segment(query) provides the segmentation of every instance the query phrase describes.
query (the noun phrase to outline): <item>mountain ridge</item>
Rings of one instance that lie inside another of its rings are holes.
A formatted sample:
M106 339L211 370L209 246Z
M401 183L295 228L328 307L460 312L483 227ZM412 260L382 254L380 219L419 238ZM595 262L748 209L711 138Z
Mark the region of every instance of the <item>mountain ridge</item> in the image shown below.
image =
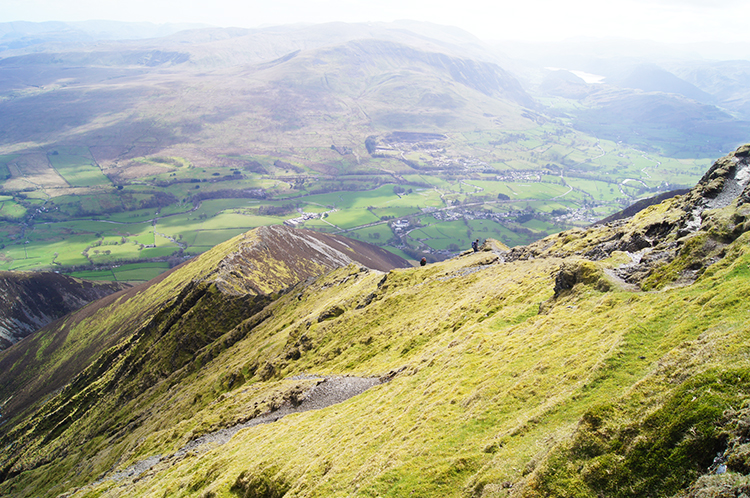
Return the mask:
M273 295L282 293L299 282L334 268L356 263L370 266L377 271L408 265L405 260L382 249L354 240L307 230L295 230L282 226L259 228L221 244L218 249L166 272L150 282L116 294L71 315L55 328L45 330L52 335L36 334L18 347L11 350L0 359L0 383L4 417L12 416L30 400L37 400L69 382L81 365L88 365L106 350L127 339L130 334L137 333L132 327L147 335L155 328L164 333L177 323L182 315L199 301L204 300L221 309L223 300L227 307L225 313L229 315L246 306L253 307L256 301L264 306L275 299ZM95 324L103 320L106 326L90 328L88 333L94 334L95 340L70 340L77 328L88 328L91 321ZM51 341L61 349L73 349L72 357L59 358L54 348L46 348ZM178 295L160 302L156 296L168 296L170 292ZM32 359L25 354L26 350L37 350ZM179 275L187 271L192 276L187 280ZM155 315L154 319L143 322L143 316ZM19 393L19 385L25 382L27 389ZM133 316L123 316L123 309L128 309ZM20 380L16 376L19 368L24 368ZM53 363L54 368L43 367Z

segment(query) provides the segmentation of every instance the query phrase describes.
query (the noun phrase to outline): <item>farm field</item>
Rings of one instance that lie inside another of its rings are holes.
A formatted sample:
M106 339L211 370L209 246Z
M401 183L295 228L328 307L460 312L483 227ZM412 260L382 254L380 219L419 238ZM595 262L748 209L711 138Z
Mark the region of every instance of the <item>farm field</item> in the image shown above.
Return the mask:
M404 156L427 169L417 169L393 157L363 158L360 164L349 161L331 163L324 176L299 157L288 160L268 155L224 157L233 165L195 167L186 156L144 156L104 172L87 146L57 146L45 154L0 156L0 270L50 269L109 280L138 281L151 277L236 235L259 226L284 223L315 230L342 234L370 242L415 261L425 254L435 261L469 248L472 239L495 238L510 246L525 244L570 227L586 225L618 211L636 200L670 188L692 185L707 168L709 160L672 158L642 152L621 144L596 139L564 127L546 124L535 129L512 132L463 132L443 145L447 166L435 166L434 155L412 150ZM40 178L49 178L49 186L28 187ZM317 150L314 157L322 158L326 155Z
M84 147L66 147L56 149L48 154L48 158L52 166L57 172L70 186L77 187L89 187L111 185L111 181L102 172L88 149Z
M12 196L0 196L0 219L8 221L22 219L27 212L27 209L22 205L16 202Z
M18 156L14 155L0 155L0 181L8 180L11 176L11 173L9 163L13 161Z
M145 263L135 263L112 267L112 269L83 271L70 273L74 277L91 280L114 280L124 282L140 282L147 281L157 276L170 268L169 264L164 262L149 262Z
M471 246L471 240L472 232L463 221L452 221L432 224L426 227L412 231L409 235L412 239L420 240L432 249L439 250L451 250L455 252L466 249ZM449 246L455 246L455 249L449 249Z
M583 193L593 199L605 202L614 202L619 199L623 200L627 199L626 195L620 191L617 184L613 183L608 183L600 181L576 178L567 178L565 181L569 186L574 188L576 192Z

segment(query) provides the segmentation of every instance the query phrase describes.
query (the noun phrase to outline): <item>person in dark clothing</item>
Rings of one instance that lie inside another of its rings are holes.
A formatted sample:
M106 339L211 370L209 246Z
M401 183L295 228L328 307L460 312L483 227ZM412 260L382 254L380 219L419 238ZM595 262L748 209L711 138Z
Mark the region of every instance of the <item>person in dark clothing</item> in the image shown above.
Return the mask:
M472 242L472 247L474 252L478 252L479 248L479 239L476 239L476 240Z
M420 262L421 267L422 266L425 266L427 262L425 257L423 257Z

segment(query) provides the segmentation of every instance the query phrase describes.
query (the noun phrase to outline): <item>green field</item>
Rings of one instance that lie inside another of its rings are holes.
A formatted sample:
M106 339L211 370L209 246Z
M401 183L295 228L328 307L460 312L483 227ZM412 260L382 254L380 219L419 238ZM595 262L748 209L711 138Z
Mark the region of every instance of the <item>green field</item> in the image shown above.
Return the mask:
M82 146L59 146L46 152L46 160L70 186L61 190L28 187L29 183L19 183L18 189L0 191L0 269L64 269L109 266L101 278L120 279L117 269L147 261L155 264L144 273L148 276L252 228L281 223L305 213L317 213L325 218L308 219L296 226L332 233L340 233L376 244L401 255L432 254L440 259L470 247L472 238L496 238L510 246L525 244L573 226L585 226L661 189L693 184L708 167L709 160L675 158L646 153L620 143L597 139L558 124L548 123L532 129L463 131L445 143L451 166L430 170L435 152L405 149L402 156L427 169L415 169L393 157L376 158L330 155L330 149L302 147L294 158L277 158L270 155L225 157L234 164L197 167L183 157L143 156L119 166L145 168L143 176L113 182L103 174L89 148ZM16 154L0 156L0 180L11 161L31 165L35 159ZM390 227L394 220L407 220L410 228L401 232ZM484 164L479 168L459 166L462 155L471 156L470 164ZM305 161L325 161L325 175ZM234 194L262 190L263 196Z
M85 147L62 147L50 152L47 156L52 166L69 185L75 187L87 187L111 185L111 181L104 175L88 149Z
M618 185L611 183L607 183L599 181L576 178L569 178L565 180L569 185L578 191L586 193L594 199L605 202L611 202L620 199L624 199L625 197L619 190Z
M344 233L348 236L357 235L359 239L379 246L386 245L386 242L393 236L393 232L386 223L382 223L376 225Z
M191 233L192 237L190 238L186 236L183 240L191 246L212 247L237 235L242 232L237 229L204 229L200 230L197 230Z
M472 234L471 229L462 221L448 221L435 223L423 228L415 230L410 233L410 237L421 241L431 248L437 250L448 250L448 246L456 245L460 251L471 247Z
M91 238L87 236L71 236L64 239L59 239L52 241L37 235L28 237L24 243L8 245L1 251L3 255L3 269L12 270L28 270L38 268L54 268L58 266L71 266L86 265L91 264L82 253L90 246Z
M69 275L90 280L115 280L123 282L135 282L148 281L169 269L169 264L161 262L154 262L152 263L138 263L121 265L106 270L74 272Z
M3 182L11 177L11 173L10 169L8 165L10 163L18 157L17 155L0 155L0 186Z
M375 208L371 210L373 214L380 219L402 218L410 215L419 214L423 211L419 206L414 206L412 207L395 207ZM423 206L426 207L433 207L431 206Z
M97 270L73 272L69 275L74 277L88 280L101 281L109 281L116 280L115 274L113 269L109 269L105 270Z
M393 193L393 185L387 184L376 189L367 191L359 192L348 191L325 194L310 195L303 198L308 202L339 209L365 209L369 206L379 206L391 201L398 199L397 195Z
M547 200L557 198L568 194L569 189L563 185L537 182L538 183L514 182L504 184L512 193L511 198L522 199Z
M0 196L0 219L9 220L16 220L21 219L27 214L27 209L22 205L14 201L12 196Z
M338 210L330 214L327 218L328 222L341 228L351 228L380 221L380 218L364 208L357 209Z

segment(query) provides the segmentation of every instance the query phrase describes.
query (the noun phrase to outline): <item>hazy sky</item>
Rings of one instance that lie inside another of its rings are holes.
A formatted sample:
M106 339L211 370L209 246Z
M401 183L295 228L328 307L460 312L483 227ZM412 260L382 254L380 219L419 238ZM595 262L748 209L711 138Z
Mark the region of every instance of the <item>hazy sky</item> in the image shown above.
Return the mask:
M195 22L223 26L255 27L272 24L339 21L352 22L409 19L458 26L484 39L508 39L552 41L578 36L613 36L669 42L718 41L750 41L750 30L746 27L750 15L750 0L583 0L457 0L450 2L435 0L206 0L0 0L0 22L24 20L31 21L77 21L97 19L162 23L171 22Z

